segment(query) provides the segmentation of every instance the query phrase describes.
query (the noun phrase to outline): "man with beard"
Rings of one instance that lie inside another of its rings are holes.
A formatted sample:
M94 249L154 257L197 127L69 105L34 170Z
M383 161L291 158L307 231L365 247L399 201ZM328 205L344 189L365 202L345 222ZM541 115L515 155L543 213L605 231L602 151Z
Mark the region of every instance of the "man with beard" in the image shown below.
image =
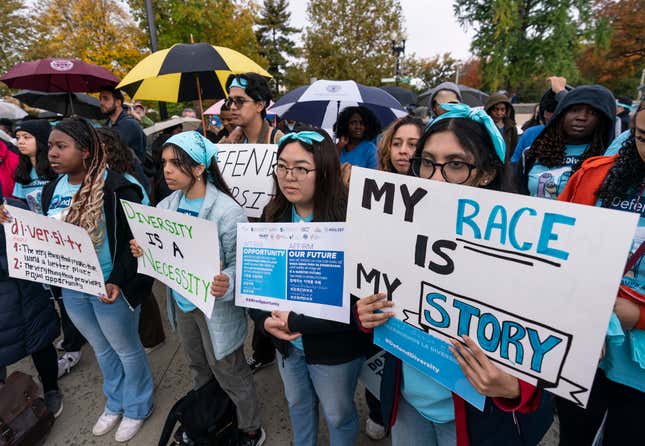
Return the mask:
M128 146L134 150L138 158L143 161L145 155L146 145L146 137L138 121L124 110L123 104L124 100L122 92L112 87L105 87L101 89L99 96L101 114L102 113L108 117L103 127L112 128L116 130L123 142Z

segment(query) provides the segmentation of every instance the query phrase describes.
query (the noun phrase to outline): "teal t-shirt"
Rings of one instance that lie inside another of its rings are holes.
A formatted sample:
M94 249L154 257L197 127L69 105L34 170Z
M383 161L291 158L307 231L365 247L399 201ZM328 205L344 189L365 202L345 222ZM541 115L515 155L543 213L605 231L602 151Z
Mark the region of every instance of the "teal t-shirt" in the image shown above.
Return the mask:
M204 197L193 199L187 199L185 195L183 195L178 206L177 212L193 216L194 217L198 217L200 211L204 201ZM177 292L173 290L172 295L181 311L188 312L195 310L197 307L187 299Z
M303 218L298 214L294 206L292 206L292 223L306 222L307 223L313 221L313 213L307 217ZM301 350L304 350L304 348L301 337L300 337L290 342L293 346Z
M80 188L80 184L74 185L69 183L67 175L63 175L57 183L47 212L47 216L63 221L66 216L72 201L74 195ZM108 237L104 225L103 229L104 235L103 243L99 247L95 247L104 278L106 281L112 272L113 266L109 245L107 241ZM103 212L103 219L105 223L105 215Z
M143 185L132 175L128 173L125 173L124 176L130 183L137 185L140 189L143 195L143 200L142 198L141 204L148 206L150 205L150 202L149 197Z
M410 365L403 363L402 367L402 382L401 393L407 402L412 406L425 418L436 423L447 423L455 420L454 405L451 391L442 386L431 378Z
M578 161L588 146L588 144L582 145L567 145L565 148L565 157L564 162L561 166L548 167L538 163L533 166L528 175L528 189L531 196L543 198L556 199L564 189L571 175L572 168Z
M25 200L30 210L39 214L42 214L41 201L42 189L49 181L38 177L36 169L32 167L30 174L31 181L27 185L16 182L14 187L13 194L14 197Z
M609 379L645 392L645 330L636 329L624 331L616 315L612 315L606 339L606 351L600 366L605 372ZM638 193L634 193L631 197L622 198L617 197L611 200L608 208L623 211L640 213L640 217L638 226L635 233L630 251L631 256L645 240L645 196L638 197ZM635 264L624 276L621 282L642 295L645 295L645 259L641 258ZM596 205L601 206L600 201Z

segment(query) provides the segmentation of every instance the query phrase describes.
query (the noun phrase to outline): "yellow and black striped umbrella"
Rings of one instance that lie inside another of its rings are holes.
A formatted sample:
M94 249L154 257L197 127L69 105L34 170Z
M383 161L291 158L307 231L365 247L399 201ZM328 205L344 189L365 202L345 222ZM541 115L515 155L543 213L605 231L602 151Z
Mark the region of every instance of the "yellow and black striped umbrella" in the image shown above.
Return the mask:
M271 78L270 74L248 57L232 49L214 46L207 43L196 43L192 44L175 44L170 48L158 51L148 56L137 64L123 79L117 87L128 93L133 99L172 102L179 102L206 99L220 99L226 97L225 82L230 74L253 72Z

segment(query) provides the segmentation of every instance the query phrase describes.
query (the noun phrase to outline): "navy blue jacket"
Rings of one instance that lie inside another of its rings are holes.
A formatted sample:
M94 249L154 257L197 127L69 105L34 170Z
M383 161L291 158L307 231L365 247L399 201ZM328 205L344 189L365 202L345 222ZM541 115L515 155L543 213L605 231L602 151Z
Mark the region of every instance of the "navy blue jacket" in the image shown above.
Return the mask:
M114 123L109 119L105 122L105 127L115 129L123 142L128 146L134 150L140 161L144 160L147 142L145 134L137 120L131 116L126 111L122 111Z
M58 315L54 307L51 293L38 283L12 278L8 275L8 263L5 246L6 242L4 230L0 230L0 367L12 364L27 356L48 346L59 335L59 322ZM7 198L10 205L27 209L23 202Z

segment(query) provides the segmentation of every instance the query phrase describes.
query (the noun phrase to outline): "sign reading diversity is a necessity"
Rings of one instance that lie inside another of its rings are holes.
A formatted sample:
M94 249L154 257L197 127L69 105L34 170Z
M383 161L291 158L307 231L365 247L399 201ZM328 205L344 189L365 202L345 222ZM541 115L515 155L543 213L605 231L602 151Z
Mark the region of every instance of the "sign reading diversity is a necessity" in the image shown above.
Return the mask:
M448 340L470 336L496 365L519 378L586 406L626 259L638 218L636 214L528 197L355 168L352 172L346 228L346 284L349 293L359 298L381 291L394 303L395 318L375 330L375 343L458 393L465 379L455 375L454 359L448 349Z
M155 208L121 200L123 208L133 235L145 254L138 259L138 272L157 279L181 295L192 303L210 319L216 299L209 293L213 278L220 270L219 242L217 225L209 221L176 212Z

